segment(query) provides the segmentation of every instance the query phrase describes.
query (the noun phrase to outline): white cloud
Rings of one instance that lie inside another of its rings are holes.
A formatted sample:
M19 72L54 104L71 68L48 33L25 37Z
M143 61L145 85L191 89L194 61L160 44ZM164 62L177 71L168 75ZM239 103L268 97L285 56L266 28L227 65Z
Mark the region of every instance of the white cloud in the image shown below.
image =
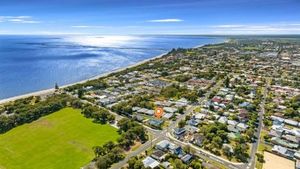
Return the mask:
M153 20L149 20L146 22L160 23L164 23L177 22L181 22L185 21L181 19L177 19L173 18L174 19L161 19Z
M30 16L0 16L0 22L15 23L22 23L29 24L40 23L40 21L35 20Z
M104 28L107 26L95 25L75 25L70 27L74 28Z

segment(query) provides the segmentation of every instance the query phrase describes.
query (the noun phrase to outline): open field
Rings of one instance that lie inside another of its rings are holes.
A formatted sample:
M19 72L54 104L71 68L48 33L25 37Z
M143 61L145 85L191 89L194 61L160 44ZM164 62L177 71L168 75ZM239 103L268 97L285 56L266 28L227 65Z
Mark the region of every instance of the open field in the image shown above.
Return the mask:
M111 140L114 141L118 138L117 130L109 125L102 125L94 123L89 119L86 118L81 115L80 110L76 110L71 108L66 108L42 118L34 122L17 127L6 133L0 135L0 169L41 169L68 168L77 169L88 163L94 156L92 147L96 145L101 145Z
M265 163L263 165L263 169L294 169L295 167L295 162L293 161L279 156L265 151L264 154Z

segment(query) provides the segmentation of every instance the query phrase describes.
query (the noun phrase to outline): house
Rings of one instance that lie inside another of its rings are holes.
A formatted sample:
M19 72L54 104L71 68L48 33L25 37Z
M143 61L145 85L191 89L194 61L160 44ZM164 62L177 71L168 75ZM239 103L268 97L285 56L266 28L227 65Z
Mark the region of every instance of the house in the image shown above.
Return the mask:
M251 104L248 102L244 102L242 103L241 104L240 102L239 107L246 108L250 106Z
M141 109L141 107L132 107L132 111L136 112L137 111Z
M197 127L199 124L199 120L191 119L187 121L187 124L193 126Z
M175 102L174 102L177 108L178 107L183 107L188 105L188 100L184 98L182 98L180 99Z
M169 107L165 107L163 108L165 112L169 113L173 113L173 114L177 112L179 110L177 108Z
M100 99L97 101L101 104L99 105L105 106L113 103L117 101L116 100L114 97L110 97L108 98Z
M191 154L187 154L182 157L181 158L182 162L186 164L190 163L193 157Z
M294 149L297 149L299 146L299 144L290 143L287 141L279 138L273 137L272 139L271 137L271 141L273 144L277 144L288 148Z
M163 116L163 118L170 119L174 116L174 113L165 113Z
M132 117L134 118L133 119L137 120L138 122L142 122L144 119L144 117L140 115L136 115Z
M234 153L234 151L233 147L229 144L223 144L223 148L228 148L230 152L230 153Z
M234 95L229 94L225 96L225 100L228 101L232 101L234 99Z
M153 116L154 114L154 110L147 110L145 113L146 115Z
M240 134L238 133L229 132L231 133L227 133L229 134L227 135L229 139L235 140L235 139L239 138Z
M160 165L164 168L167 169L171 167L171 163L166 161L167 162L164 162Z
M221 116L218 121L219 123L226 124L228 120L227 117L223 116Z
M287 140L293 143L299 144L300 141L299 138L298 138L295 136L287 134L286 134L282 136L282 138Z
M238 133L239 131L236 127L232 125L228 125L227 127L228 131L235 133Z
M236 121L232 120L228 120L227 123L229 125L235 126L239 123Z
M294 157L298 159L300 159L300 151L296 151L298 152L295 152Z
M181 147L175 144L171 143L169 146L169 151L173 154L178 156L182 154L183 151Z
M174 135L178 138L182 137L186 131L186 129L184 128L175 128L174 131Z
M195 134L193 140L193 144L197 145L197 146L201 147L205 138L204 136L199 134Z
M148 120L148 124L154 127L159 128L162 126L163 122L162 120L153 119L149 119L151 120Z
M270 133L269 131L269 136L274 137L279 137L279 139L282 135L283 131L279 131L271 129Z
M222 102L222 98L218 96L214 96L211 100L212 102L217 103L221 103Z
M285 123L289 125L296 126L298 126L298 122L293 120L287 119L285 119L284 122Z
M160 80L151 80L153 81L149 81L147 84L148 86L162 88L167 86L169 84L167 82Z
M274 121L278 121L282 123L283 123L285 119L284 119L280 117L274 116L269 117Z
M300 160L296 160L296 164L295 168L298 169L300 169Z
M142 162L145 168L146 167L147 168L148 167L152 168L152 169L157 167L161 164L160 163L151 157L147 156L143 161L142 159Z
M249 116L247 111L244 109L243 109L239 111L238 117L239 121L243 122L247 122L248 120L248 116Z
M198 113L194 116L195 119L202 120L206 118L204 117L208 116L206 114Z
M162 161L163 161L166 155L166 153L160 150L154 150L152 154L151 153L151 157L155 159L155 160Z
M169 148L170 142L168 140L164 140L160 141L160 142L156 144L156 149L163 150L161 151L165 151Z
M145 108L142 108L136 111L139 113L146 114L146 112L149 110Z
M189 133L195 133L199 131L199 128L194 126L188 125L186 125L185 128Z
M238 124L237 124L236 128L240 131L242 132L246 130L248 127L249 126L244 123L240 123Z

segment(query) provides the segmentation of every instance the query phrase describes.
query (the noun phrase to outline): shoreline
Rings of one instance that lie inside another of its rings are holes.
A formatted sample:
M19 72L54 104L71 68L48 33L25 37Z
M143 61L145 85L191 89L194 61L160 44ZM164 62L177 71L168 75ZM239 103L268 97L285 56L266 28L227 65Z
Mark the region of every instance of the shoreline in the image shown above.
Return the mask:
M135 67L145 63L162 57L171 51L171 50L167 52L166 52L151 58L143 60L134 64L126 66L127 67L120 68L104 73L95 76L84 80L68 84L61 86L59 86L60 89L68 87L73 85L80 84L84 83L88 81L93 80L100 78L105 77L113 73L116 73L125 70L129 68ZM52 89L38 90L40 91L31 92L24 94L3 99L0 100L0 104L2 104L6 103L20 99L25 98L32 96L41 96L53 94L55 91L54 86ZM193 48L199 48L209 44L201 44L203 45L198 45L194 47L190 47ZM217 43L213 43L213 44L217 44L221 42L215 42ZM225 38L223 42L227 42Z

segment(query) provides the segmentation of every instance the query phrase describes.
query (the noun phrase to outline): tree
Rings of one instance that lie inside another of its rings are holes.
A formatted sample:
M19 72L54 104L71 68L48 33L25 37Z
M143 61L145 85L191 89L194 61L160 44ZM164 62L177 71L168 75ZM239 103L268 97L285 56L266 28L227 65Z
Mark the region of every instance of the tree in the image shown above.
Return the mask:
M184 127L186 123L185 120L180 120L178 124L179 129L180 128L183 128Z
M219 136L215 136L214 138L213 136L212 143L216 148L220 148L221 147L223 142L221 138Z
M115 116L110 114L107 118L108 121L110 122L114 122L115 120Z
M109 152L115 147L117 146L111 141L108 142L103 145L103 149L104 148L106 152Z
M97 168L100 169L108 169L110 165L110 163L106 156L101 156L97 159L96 164Z
M194 160L193 160L190 165L192 168L193 169L202 169L202 165L200 161Z
M247 162L249 157L249 154L247 152L247 146L244 144L237 144L235 148L234 149L234 154L237 160L243 162Z
M128 160L127 164L128 162L128 169L134 169L134 166L138 159L136 158L138 157L132 157Z
M58 84L56 82L55 84L55 90L58 90L59 88Z
M96 157L99 157L105 155L107 151L102 147L100 146L95 146L94 148L93 146L94 153Z
M134 169L144 169L145 168L143 163L141 163L143 162L139 160L135 162L137 163L134 164Z
M225 88L226 86L228 89L229 85L229 82L230 84L229 79L227 76L226 79L224 81Z
M183 147L184 152L191 154L194 154L196 152L190 147L192 146L187 145Z
M256 153L257 159L260 163L264 163L265 162L264 157L264 155L259 153Z
M179 159L175 159L173 165L174 168L179 169L185 169L188 167Z
M205 91L201 90L199 90L198 93L198 97L203 97L205 93Z
M230 148L226 146L223 148L223 153L230 161L232 159L233 153L232 153Z
M83 89L79 89L78 92L78 98L82 98L84 95L84 90Z

